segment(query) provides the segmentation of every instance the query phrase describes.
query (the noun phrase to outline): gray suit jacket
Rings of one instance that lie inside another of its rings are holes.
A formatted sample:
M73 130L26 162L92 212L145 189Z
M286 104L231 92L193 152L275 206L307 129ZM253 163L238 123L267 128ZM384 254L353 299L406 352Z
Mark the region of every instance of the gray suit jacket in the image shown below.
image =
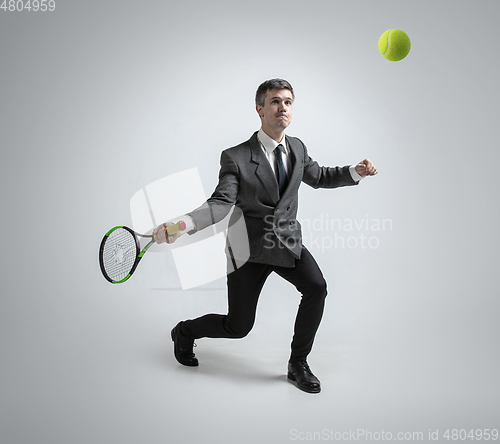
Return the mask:
M234 206L241 211L234 211L231 216L226 252L236 259L287 267L293 267L296 259L300 258L302 249L302 236L300 223L296 219L298 204L298 190L302 181L314 188L332 188L358 184L352 178L348 166L340 167L322 167L308 155L306 146L297 138L286 136L292 159L292 170L288 172L288 185L280 199L276 177L259 143L256 131L249 140L222 152L220 164L219 182L213 194L203 205L189 213L195 222L195 229L188 234L192 234L222 220Z

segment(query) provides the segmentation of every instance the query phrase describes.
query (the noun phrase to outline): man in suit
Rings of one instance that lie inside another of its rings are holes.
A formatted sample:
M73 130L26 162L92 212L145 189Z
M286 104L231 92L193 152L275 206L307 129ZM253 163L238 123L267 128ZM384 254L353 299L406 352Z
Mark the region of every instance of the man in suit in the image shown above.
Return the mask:
M322 317L327 288L323 275L312 255L302 243L300 223L296 220L299 187L302 181L314 188L332 188L358 184L363 177L377 174L377 170L368 158L355 165L340 167L322 167L309 157L306 146L298 139L284 134L291 121L294 96L293 87L283 79L272 79L260 85L256 94L256 110L261 120L261 129L247 141L222 152L218 186L210 198L201 206L181 218L187 225L186 233L192 234L222 220L234 206L239 210L231 215L230 227L242 227L237 222L239 215L243 219L245 230L229 231L226 252L228 256L228 311L226 315L208 314L195 319L179 322L171 332L176 360L185 366L197 366L198 361L193 352L193 340L205 337L241 338L247 335L253 326L258 298L268 276L274 272L293 284L302 295L296 318L288 368L288 380L304 391L311 393L320 393L320 383L308 366L307 357L312 348L315 335ZM180 234L169 236L165 231L174 221L161 224L153 231L158 243L175 241ZM247 245L242 239L248 239Z

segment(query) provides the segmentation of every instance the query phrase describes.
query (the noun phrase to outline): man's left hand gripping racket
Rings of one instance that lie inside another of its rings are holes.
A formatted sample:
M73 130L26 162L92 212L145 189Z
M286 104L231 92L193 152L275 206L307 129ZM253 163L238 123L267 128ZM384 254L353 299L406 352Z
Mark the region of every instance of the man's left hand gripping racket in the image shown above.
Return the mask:
M134 272L138 264L146 252L155 242L153 235L145 235L139 234L127 227L123 226L119 226L113 228L107 232L102 241L100 246L99 255L100 268L105 278L112 283L122 283L128 280ZM169 226L166 230L168 235L172 235L187 228L183 221L179 221L177 224ZM152 239L141 251L138 236Z

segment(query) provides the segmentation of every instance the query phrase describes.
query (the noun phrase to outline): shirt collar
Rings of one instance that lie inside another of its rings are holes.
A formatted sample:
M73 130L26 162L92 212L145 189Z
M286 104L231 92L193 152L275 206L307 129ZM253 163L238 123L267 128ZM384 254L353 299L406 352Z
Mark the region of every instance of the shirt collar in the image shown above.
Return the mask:
M268 154L271 154L280 143L283 147L282 151L286 154L287 153L287 149L285 137L284 135L283 138L281 142L279 143L277 142L266 134L261 128L257 134L259 141Z

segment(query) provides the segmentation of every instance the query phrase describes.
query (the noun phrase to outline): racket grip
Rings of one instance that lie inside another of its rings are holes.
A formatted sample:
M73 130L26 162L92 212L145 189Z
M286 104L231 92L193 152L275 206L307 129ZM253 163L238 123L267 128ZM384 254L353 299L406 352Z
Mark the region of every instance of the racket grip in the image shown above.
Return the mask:
M180 221L174 225L167 227L166 230L168 235L172 235L178 232L183 231L186 229L186 224L182 220Z

